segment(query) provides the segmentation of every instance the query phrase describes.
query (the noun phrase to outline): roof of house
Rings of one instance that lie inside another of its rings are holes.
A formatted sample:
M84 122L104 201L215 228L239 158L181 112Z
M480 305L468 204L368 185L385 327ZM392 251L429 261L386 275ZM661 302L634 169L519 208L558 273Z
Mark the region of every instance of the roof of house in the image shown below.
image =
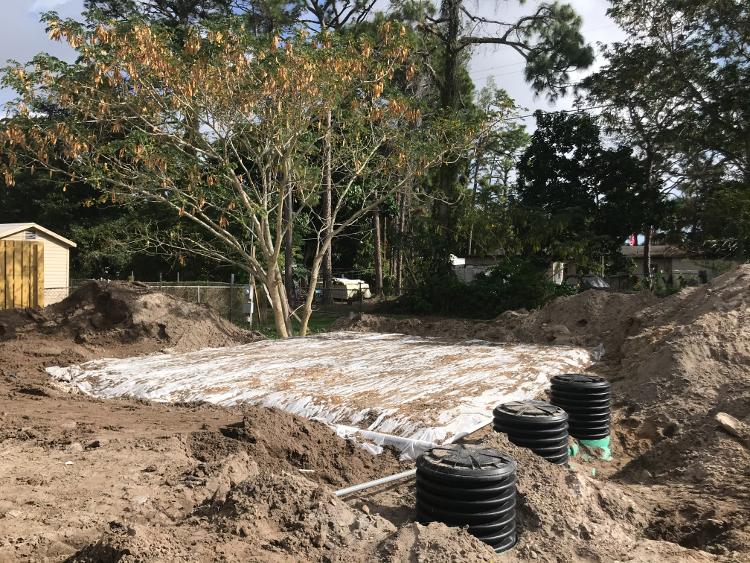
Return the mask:
M689 254L685 249L672 245L651 245L651 254L652 258L676 258L689 256ZM644 254L645 246L632 246L626 245L621 248L622 253L625 257L632 258L643 258Z
M45 234L58 241L64 245L75 248L77 245L72 241L42 226L32 222L26 223L8 223L0 224L0 239L4 238L25 230L35 230Z

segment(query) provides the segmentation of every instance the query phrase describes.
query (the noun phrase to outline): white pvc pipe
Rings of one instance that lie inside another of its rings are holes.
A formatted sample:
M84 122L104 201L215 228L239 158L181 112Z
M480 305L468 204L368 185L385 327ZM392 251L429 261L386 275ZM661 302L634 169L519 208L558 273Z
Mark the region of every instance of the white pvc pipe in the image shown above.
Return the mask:
M349 435L354 434L358 434L378 445L391 445L403 449L411 448L415 451L425 451L439 445L432 442L407 438L390 434L367 430L360 429L352 426L338 424L334 427L338 435L339 434Z
M386 484L395 481L412 477L416 474L416 468L415 468L393 475L364 483L358 485L354 485L346 488L335 491L335 495L339 497L363 490L380 485Z
M413 477L416 473L416 467L409 470L393 475L356 485L337 490L334 494L338 497L344 496L349 494L392 482ZM456 434L440 445L448 445L471 434L478 431L492 423L492 419L470 430ZM393 438L398 438L405 441L418 442L410 439L391 436Z

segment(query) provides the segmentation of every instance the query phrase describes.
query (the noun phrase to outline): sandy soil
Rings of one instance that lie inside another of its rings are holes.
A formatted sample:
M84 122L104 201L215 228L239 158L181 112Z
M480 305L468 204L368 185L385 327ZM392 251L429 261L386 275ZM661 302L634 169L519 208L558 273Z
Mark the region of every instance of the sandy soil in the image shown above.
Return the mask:
M721 410L747 422L750 411L750 326L747 322L750 268L745 266L707 285L658 302L649 297L590 292L555 302L541 311L506 314L493 323L385 319L368 316L343 323L350 329L480 337L500 341L603 345L608 353L596 369L614 382L615 414L612 463L576 461L570 469L555 466L509 444L500 434L473 435L472 441L498 447L519 459L520 544L499 557L465 532L436 524L422 526L413 522L414 485L408 482L343 499L334 497L333 489L404 469L390 451L376 458L315 423L269 409L229 410L204 404L157 405L128 399L96 400L57 389L42 368L100 357L137 355L175 347L186 351L211 338L214 345L241 343L257 338L211 317L210 310L123 286L99 286L67 303L40 313L0 312L0 545L0 561L532 561L747 561L750 557L750 452L738 439L720 430L712 417Z

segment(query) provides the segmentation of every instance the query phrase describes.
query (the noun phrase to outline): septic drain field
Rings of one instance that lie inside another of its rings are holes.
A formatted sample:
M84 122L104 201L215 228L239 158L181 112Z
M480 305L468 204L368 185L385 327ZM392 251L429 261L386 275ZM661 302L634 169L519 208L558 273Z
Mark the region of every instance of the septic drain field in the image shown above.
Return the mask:
M465 342L394 334L369 334L339 332L299 339L264 341L220 349L210 349L178 354L162 354L133 358L95 360L81 365L46 369L55 378L96 397L134 397L158 401L203 401L226 406L248 403L279 408L290 413L325 422L342 432L351 427L423 441L440 443L458 434L471 431L491 420L492 410L497 404L513 400L532 398L544 389L553 375L584 370L592 361L589 350L573 347L492 343L480 341Z
M415 468L389 448L375 456L355 442L341 438L325 424L279 410L256 406L222 406L194 400L206 389L228 398L249 391L238 372L270 360L281 365L290 359L275 352L275 342L231 368L232 378L222 383L199 384L221 357L183 363L198 393L158 397L164 403L119 394L131 376L142 385L145 372L111 370L116 360L150 362L191 352L218 354L259 338L222 323L206 309L123 284L97 284L64 303L38 312L0 312L0 561L458 561L750 561L750 449L744 433L750 421L750 267L741 267L705 285L659 300L647 295L589 292L556 301L538 311L508 313L491 322L438 319L392 319L368 316L338 323L340 329L358 331L364 341L334 335L311 341L306 367L337 376L326 384L340 395L323 404L305 385L312 372L290 371L285 380L265 374L252 381L266 401L271 395L312 397L302 405L323 405L326 413L343 407L341 421L350 424L366 409L357 425L385 430L384 421L398 421L394 430L411 437L430 430L450 435L450 423L476 405L490 418L493 406L483 375L454 388L447 368L485 346L513 354L502 369L517 365L522 349L555 351L605 349L604 358L587 369L611 382L611 461L574 455L566 466L554 464L487 427L461 442L511 455L517 462L516 546L499 556L465 531L436 523L417 524L416 480L408 479L337 498L333 491ZM339 361L324 363L314 346L342 350L383 370L391 367L377 349L382 344L412 352L398 367L427 382L423 369L443 374L426 397L431 409L414 409L421 399L410 378L381 381L364 371L358 376L377 391L353 392L354 370ZM93 372L74 382L112 393L111 399L71 392L45 372L48 367L82 365L108 366L112 380ZM428 345L376 334L372 331L439 338ZM164 378L151 391L174 390L177 377L164 365ZM564 403L566 396L542 391L535 399ZM601 409L590 405L573 419L598 417ZM526 378L510 369L506 378L521 386ZM204 342L228 348L198 352ZM734 421L734 434L716 421ZM512 385L497 395L514 399ZM545 371L545 377L574 369ZM388 402L392 394L409 403Z

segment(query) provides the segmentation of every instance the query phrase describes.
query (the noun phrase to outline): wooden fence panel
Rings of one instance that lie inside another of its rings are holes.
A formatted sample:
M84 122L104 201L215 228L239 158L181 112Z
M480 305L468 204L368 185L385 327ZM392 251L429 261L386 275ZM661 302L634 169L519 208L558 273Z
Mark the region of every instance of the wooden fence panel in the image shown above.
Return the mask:
M7 278L6 273L6 256L5 247L6 243L4 240L0 240L0 310L5 309L6 307L6 297L7 293L6 286L6 282Z
M0 309L32 307L42 307L44 302L44 262L43 244L39 242L6 240L0 242Z
M44 299L44 274L45 270L44 253L44 244L40 243L35 246L35 260L36 272L35 295L35 305L40 308L45 306Z
M31 260L33 254L33 247L27 244L23 244L21 249L22 257L21 297L21 307L31 307L31 288L33 287L32 278L35 268L32 267Z
M23 255L22 248L19 248L19 244L18 241L12 241L13 249L13 301L14 307L22 307L22 287L23 273L22 271L23 263L22 259Z

